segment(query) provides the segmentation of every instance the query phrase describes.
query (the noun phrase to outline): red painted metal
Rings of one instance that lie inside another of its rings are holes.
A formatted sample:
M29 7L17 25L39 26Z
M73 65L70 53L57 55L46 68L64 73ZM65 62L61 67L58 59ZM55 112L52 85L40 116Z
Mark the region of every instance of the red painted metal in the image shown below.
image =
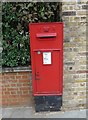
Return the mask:
M40 34L36 34L37 37L44 38L56 37L57 34L55 33L51 33L45 34L47 33L44 33Z
M31 56L32 66L32 78L33 90L33 94L34 96L51 95L62 95L63 89L62 84L63 86L63 23L61 22L48 22L46 23L32 23L29 25L30 39Z

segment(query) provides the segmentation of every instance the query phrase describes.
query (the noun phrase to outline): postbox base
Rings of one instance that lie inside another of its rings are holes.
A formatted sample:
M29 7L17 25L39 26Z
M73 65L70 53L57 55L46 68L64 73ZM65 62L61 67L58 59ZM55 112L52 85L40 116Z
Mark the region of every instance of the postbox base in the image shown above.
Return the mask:
M34 96L35 102L35 110L36 112L47 111L60 111L60 109L62 105L62 96L36 96L35 98Z

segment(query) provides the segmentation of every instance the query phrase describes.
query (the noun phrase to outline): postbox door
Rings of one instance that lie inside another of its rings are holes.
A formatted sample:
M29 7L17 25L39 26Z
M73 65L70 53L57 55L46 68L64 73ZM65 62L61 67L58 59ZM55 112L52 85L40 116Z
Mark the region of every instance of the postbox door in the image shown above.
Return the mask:
M55 94L55 93L59 94L60 90L60 50L55 50L49 51L45 50L47 51L35 51L35 78L36 88L36 92L41 94L42 93L51 93Z

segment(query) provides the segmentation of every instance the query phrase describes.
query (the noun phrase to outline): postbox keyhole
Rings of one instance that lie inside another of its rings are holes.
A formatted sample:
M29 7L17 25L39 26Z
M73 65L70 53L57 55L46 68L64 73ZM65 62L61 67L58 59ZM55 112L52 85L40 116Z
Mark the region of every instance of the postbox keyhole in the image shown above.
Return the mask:
M38 71L36 72L35 73L35 80L40 80L40 76Z

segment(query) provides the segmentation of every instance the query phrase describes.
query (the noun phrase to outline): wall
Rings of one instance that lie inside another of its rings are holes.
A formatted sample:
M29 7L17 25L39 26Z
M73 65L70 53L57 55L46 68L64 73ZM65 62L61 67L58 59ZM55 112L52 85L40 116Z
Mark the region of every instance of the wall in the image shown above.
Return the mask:
M63 108L66 109L66 108L71 109L85 108L86 106L86 73L88 73L88 71L86 67L86 54L88 54L88 53L86 50L86 23L87 25L86 19L87 15L86 9L87 11L88 5L87 6L86 2L82 2L78 3L74 0L74 2L63 2L62 11L64 26L64 85L63 102Z
M7 68L3 69L2 78L2 106L25 106L30 105L28 106L32 105L33 100L32 99L32 95L31 90L32 92L31 85L31 72L30 68L26 67L21 67L23 68L18 67L20 68L15 68L9 69L11 68L5 69Z

